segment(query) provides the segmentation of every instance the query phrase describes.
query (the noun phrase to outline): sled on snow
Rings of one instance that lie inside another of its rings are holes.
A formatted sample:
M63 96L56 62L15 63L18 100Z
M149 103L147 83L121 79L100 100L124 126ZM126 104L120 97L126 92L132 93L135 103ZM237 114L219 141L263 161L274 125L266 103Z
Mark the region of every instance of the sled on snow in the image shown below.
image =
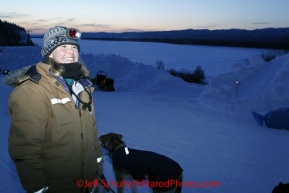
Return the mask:
M108 78L107 75L107 73L103 71L98 71L96 76L95 78L91 80L94 85L96 85L99 90L108 91L115 91L114 84L114 80L112 78Z
M265 115L260 114L256 112L252 112L253 117L257 124L261 126L265 125L265 126L269 128L278 129L289 130L289 118L288 120L289 114L289 107L284 107L265 113Z

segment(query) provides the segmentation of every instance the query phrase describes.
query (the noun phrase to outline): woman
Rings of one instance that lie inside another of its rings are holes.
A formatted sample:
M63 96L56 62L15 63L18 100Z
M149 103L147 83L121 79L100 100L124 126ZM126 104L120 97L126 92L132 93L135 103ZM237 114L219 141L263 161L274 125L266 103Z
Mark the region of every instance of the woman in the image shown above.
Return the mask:
M10 133L8 138L9 146L9 153L16 165L19 178L24 189L28 192L70 193L89 192L92 188L91 184L97 176L102 175L102 153L97 131L94 105L92 95L93 89L92 84L88 79L89 73L85 67L78 62L80 47L77 40L82 33L77 29L68 28L61 26L57 26L46 31L43 40L43 47L41 53L44 61L28 68L23 69L18 73L14 73L5 82L15 87L10 96L8 102L11 119ZM91 183L87 187L87 182Z

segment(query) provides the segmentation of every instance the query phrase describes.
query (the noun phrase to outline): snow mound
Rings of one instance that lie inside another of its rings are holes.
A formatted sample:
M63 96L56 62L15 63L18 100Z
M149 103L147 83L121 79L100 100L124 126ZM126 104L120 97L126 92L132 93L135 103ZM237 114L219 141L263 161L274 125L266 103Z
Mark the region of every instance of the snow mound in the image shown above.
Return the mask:
M272 103L280 105L288 105L289 93L289 88L288 84L283 84L289 81L289 54L278 57L270 62L266 62L262 59L261 55L257 55L252 57L246 62L241 64L239 63L232 65L229 73L222 74L216 77L211 79L210 83L202 94L200 98L212 98L230 101L238 99L240 101L253 101L258 105L262 105L259 103Z
M224 108L235 108L231 105L238 101L238 108L246 108L246 110L251 110L260 111L260 109L266 111L287 106L289 97L289 85L285 83L289 82L289 54L280 56L269 62L265 62L260 55L256 55L250 58L245 62L232 65L229 72L210 79L209 85L188 84L180 78L172 76L166 71L160 70L153 66L130 61L126 58L114 54L108 55L104 55L80 54L81 60L87 67L90 71L92 80L95 77L98 71L105 71L108 77L114 79L114 84L116 91L124 91L163 94L173 96L179 96L195 98L203 102L216 101L213 103L221 103L222 101L227 105L220 105ZM35 64L42 60L39 47L34 46L28 47L6 47L5 52L0 55L1 69L7 69L11 71L16 70L22 67ZM21 54L15 54L17 48Z
M97 74L97 72L102 71L106 72L108 77L114 79L114 84L116 91L123 91L144 92L165 93L163 92L179 93L185 90L192 90L191 87L200 87L197 85L191 85L182 80L181 78L172 76L169 72L162 70L158 69L153 66L140 63L132 62L126 58L119 56L114 55L98 56L90 56L90 57L83 53L82 57L83 62L87 65L93 79Z

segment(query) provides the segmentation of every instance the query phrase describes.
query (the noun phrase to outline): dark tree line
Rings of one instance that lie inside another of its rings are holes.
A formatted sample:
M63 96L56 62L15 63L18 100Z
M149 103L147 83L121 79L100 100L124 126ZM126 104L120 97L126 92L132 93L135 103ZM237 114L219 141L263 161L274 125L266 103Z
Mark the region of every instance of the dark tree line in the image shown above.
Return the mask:
M6 21L2 21L0 18L0 46L20 46L33 45L33 43L30 38L30 35L26 33L26 31L24 28L12 23Z

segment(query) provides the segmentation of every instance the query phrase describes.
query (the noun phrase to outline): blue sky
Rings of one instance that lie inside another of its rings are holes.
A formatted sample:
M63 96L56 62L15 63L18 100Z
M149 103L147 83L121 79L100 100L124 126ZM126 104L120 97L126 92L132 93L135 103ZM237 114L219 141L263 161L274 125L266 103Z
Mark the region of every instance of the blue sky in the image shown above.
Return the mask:
M138 31L151 31L193 29L229 29L234 28L251 30L272 27L276 28L281 27L289 27L289 0L80 0L52 0L48 1L40 0L0 0L0 20L17 24L34 33L43 33L47 29L57 25L63 25L69 27L75 27L79 29L83 32L96 32L100 31L111 32Z

